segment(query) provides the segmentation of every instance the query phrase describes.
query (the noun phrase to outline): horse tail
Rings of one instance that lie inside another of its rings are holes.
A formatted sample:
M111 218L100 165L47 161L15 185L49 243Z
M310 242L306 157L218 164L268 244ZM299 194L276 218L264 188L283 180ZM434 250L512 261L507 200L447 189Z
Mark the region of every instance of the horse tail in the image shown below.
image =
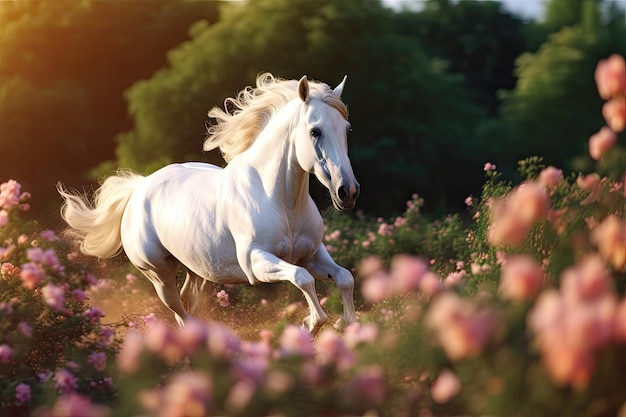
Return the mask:
M129 171L118 170L117 174L106 179L100 187L95 192L91 201L88 197L67 191L61 183L57 183L57 189L64 200L61 210L61 216L69 226L66 232L67 235L77 240L80 244L80 250L85 254L102 258L110 258L120 253L122 249L121 230L122 217L128 201L138 185L145 177Z

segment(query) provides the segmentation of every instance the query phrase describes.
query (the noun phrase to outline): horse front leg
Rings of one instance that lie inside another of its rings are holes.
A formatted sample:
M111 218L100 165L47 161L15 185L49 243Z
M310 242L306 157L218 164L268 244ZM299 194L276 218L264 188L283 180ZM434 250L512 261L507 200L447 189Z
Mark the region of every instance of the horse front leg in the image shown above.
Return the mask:
M310 262L307 263L306 267L316 279L323 280L334 280L341 295L343 307L343 316L335 323L334 327L340 329L356 321L356 315L353 296L354 290L354 277L347 269L337 265L328 252L324 245L320 243L320 247Z
M310 312L308 319L306 324L310 333L315 336L327 321L327 316L323 310L318 300L315 288L315 279L306 269L289 263L268 252L261 249L255 249L250 252L248 259L250 263L249 267L253 276L252 283L255 279L261 282L272 283L284 281L288 281L301 290L307 302Z

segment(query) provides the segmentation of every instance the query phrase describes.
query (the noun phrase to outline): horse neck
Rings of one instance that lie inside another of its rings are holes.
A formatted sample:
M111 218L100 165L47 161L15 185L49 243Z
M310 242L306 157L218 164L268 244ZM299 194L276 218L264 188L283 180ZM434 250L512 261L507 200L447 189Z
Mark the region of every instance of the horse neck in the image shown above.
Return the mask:
M287 209L296 210L308 202L309 174L299 166L296 156L294 139L292 134L293 120L293 115L285 114L285 109L271 120L247 152L250 164L260 176L266 193L271 196L273 201L282 201Z

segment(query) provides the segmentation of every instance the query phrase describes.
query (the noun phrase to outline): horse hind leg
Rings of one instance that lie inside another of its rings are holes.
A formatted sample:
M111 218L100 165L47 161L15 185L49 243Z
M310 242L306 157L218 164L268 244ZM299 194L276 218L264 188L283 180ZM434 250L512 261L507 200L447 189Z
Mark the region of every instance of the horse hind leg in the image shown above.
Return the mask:
M161 272L161 273L151 270L142 269L141 271L152 283L158 296L164 305L174 312L176 320L181 327L184 326L184 321L191 319L191 317L187 312L184 307L176 285L176 276L177 268L173 268L173 269Z
M207 281L198 275L191 271L187 270L186 278L180 292L180 297L190 314L196 314L200 304L202 292Z

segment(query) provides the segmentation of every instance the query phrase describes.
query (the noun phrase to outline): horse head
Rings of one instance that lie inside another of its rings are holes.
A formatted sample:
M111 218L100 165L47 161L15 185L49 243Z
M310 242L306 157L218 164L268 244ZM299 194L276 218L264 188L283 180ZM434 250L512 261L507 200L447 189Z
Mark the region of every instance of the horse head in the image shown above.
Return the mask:
M345 210L352 209L360 192L360 187L354 175L348 155L347 137L351 128L345 106L341 101L341 96L346 80L346 76L337 87L332 90L323 85L322 89L315 88L313 92L305 75L298 82L298 94L303 106L302 116L296 132L296 155L299 165L306 171L314 174L321 183L329 190L334 207L339 210Z

